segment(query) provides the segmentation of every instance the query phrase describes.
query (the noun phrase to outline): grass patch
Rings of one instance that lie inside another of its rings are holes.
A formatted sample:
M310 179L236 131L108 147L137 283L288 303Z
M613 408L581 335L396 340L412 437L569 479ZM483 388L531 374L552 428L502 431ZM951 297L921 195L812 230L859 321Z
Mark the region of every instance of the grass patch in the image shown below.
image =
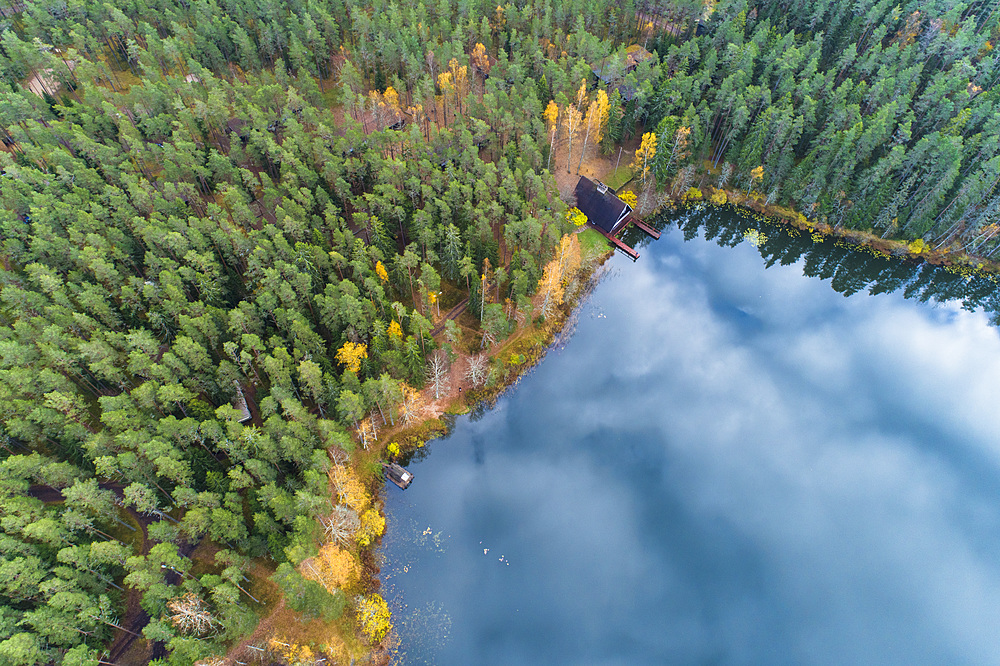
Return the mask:
M607 251L609 247L606 239L601 233L592 228L588 228L578 234L578 238L581 246L581 256L586 257L595 254L601 254Z
M631 168L627 166L619 166L616 170L607 177L606 184L611 188L617 191L633 179L634 174Z

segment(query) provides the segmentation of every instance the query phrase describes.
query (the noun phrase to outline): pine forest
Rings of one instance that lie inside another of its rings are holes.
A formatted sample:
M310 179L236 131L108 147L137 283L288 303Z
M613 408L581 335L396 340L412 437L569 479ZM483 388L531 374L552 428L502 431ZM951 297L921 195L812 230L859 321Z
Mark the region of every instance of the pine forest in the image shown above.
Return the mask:
M988 261L1000 248L999 0L760 0L563 0L386 2L353 0L2 0L0 12L0 666L234 663L365 663L392 641L391 617L379 590L374 550L386 524L380 509L381 461L400 451L381 431L421 420L417 397L445 390L453 364L476 387L501 385L511 361L493 354L510 336L557 319L570 300L583 253L574 231L587 220L573 205L571 186L587 160L616 158L626 170L641 214L703 190L790 209L815 222ZM280 605L329 632L304 638L258 627ZM446 316L467 303L464 319Z

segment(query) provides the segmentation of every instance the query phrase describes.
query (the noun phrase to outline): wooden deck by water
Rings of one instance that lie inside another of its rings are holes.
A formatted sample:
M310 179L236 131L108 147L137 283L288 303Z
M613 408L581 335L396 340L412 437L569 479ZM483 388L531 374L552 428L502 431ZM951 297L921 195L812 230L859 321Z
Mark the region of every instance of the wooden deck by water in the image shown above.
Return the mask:
M638 259L640 255L635 249L626 244L617 237L617 234L609 234L596 225L590 225L595 229L603 234L615 247L623 252L634 261ZM622 226L622 231L631 223L654 239L659 239L661 235L660 233L633 215L629 215L626 219L626 224Z
M629 216L628 220L637 227L646 233L654 239L659 239L661 234L651 227L647 225L641 220L633 216Z

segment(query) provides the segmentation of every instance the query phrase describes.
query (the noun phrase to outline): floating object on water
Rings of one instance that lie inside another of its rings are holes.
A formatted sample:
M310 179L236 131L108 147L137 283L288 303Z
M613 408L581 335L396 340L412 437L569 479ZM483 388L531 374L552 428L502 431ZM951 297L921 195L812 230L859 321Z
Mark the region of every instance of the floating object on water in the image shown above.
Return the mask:
M396 463L383 463L387 478L400 488L405 489L409 486L413 479L413 474L398 464Z

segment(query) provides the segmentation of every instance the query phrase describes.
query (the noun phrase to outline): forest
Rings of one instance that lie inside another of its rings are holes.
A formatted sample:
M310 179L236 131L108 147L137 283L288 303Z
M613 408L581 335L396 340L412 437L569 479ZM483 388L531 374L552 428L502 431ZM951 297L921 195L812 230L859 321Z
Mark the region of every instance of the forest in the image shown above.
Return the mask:
M554 316L579 258L566 234L583 221L561 194L555 174L579 169L585 155L622 153L636 171L631 185L648 209L695 186L735 191L833 225L989 258L1000 246L1000 115L996 111L998 0L910 2L881 0L693 1L528 0L500 5L472 0L403 4L354 0L74 0L33 0L0 6L0 468L0 664L115 664L136 641L148 646L143 658L173 665L216 664L266 613L260 594L270 583L302 618L338 619L361 638L274 652L283 663L348 662L384 639L392 624L369 569L384 520L379 511L381 429L411 418L413 397L461 350L489 349L516 330ZM441 320L442 311L468 298L472 327ZM496 360L474 372L478 383L497 382Z

